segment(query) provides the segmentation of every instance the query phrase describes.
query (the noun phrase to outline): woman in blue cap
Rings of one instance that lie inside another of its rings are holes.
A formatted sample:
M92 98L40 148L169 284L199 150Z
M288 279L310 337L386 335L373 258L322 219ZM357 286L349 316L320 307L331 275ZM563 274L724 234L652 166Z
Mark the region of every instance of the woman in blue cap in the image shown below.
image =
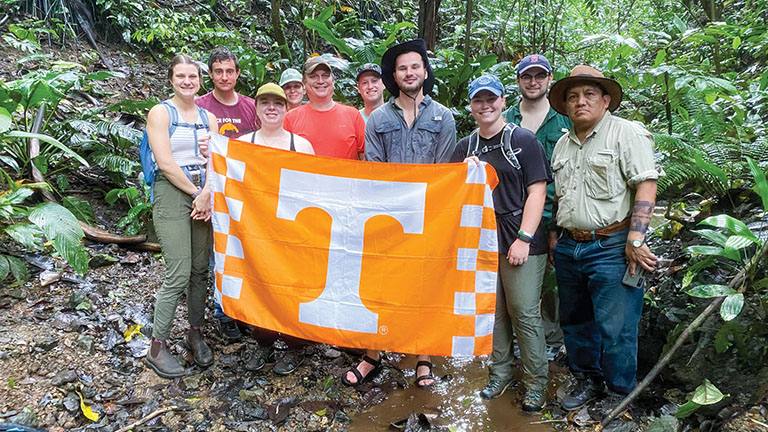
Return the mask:
M488 162L496 171L500 182L493 192L499 249L499 265L492 353L489 366L490 381L480 394L487 399L498 397L514 382L514 363L513 330L517 337L522 361L525 390L521 408L526 411L539 411L545 406L548 371L544 333L539 307L540 290L547 259L547 237L545 227L540 223L546 196L546 184L552 181L552 175L543 147L533 133L514 124L507 124L502 116L506 100L504 87L496 75L486 74L470 82L469 93L471 112L479 128L458 142L452 161L473 163Z

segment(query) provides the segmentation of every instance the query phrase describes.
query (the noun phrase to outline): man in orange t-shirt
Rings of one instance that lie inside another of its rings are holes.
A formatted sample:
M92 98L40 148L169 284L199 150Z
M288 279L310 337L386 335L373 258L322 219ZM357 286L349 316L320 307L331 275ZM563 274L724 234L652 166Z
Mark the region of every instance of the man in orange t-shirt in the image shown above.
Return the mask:
M356 108L342 104L333 101L334 85L335 81L331 67L327 60L319 56L310 58L306 61L303 70L303 81L309 103L289 111L284 119L284 128L309 140L313 147L316 155L352 159L363 159L364 152L365 123L360 113Z

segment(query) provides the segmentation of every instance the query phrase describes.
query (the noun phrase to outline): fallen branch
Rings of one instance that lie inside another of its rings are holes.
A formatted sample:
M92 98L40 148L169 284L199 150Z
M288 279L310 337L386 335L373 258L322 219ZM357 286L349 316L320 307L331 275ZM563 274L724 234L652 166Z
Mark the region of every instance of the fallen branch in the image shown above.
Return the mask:
M128 244L130 245L144 243L147 239L147 235L129 236L124 236L112 233L92 226L84 222L80 221L80 225L87 239L101 243L107 244L111 243L120 244Z
M116 431L117 432L126 432L153 419L154 418L165 413L178 409L179 407L175 405L160 409L159 409L151 413L143 418L132 423Z
M603 419L601 423L605 427L621 413L626 410L629 405L656 377L672 358L675 353L685 341L709 316L713 312L718 309L726 297L725 296L717 298L688 325L678 337L673 345L630 394L625 397L619 405L615 408ZM736 291L743 292L745 288L743 284L744 280L766 259L768 259L768 241L766 241L747 264L731 281L728 285L729 288L734 289L738 286L742 286Z

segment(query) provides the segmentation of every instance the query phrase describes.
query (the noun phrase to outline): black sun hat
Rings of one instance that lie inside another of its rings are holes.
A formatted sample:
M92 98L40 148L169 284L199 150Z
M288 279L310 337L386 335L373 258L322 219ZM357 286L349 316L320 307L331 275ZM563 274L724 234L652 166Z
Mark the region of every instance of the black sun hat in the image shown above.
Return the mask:
M605 89L611 98L608 109L612 112L617 109L622 99L623 91L619 83L613 79L607 78L598 70L586 65L579 65L573 68L569 76L559 80L554 84L550 90L549 95L550 106L557 112L564 115L568 115L565 108L565 96L568 89L577 85L596 83Z
M426 45L424 39L415 39L394 46L388 49L384 54L381 61L382 79L386 88L394 97L398 97L400 92L399 88L394 79L395 66L397 57L404 53L413 52L419 53L425 65L427 73L424 83L422 91L425 96L433 90L435 80L433 70L428 59Z

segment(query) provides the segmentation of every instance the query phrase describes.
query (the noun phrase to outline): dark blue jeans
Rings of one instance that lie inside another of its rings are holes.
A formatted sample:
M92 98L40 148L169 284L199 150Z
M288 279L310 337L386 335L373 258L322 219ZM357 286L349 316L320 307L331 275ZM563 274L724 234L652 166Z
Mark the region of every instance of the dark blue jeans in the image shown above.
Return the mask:
M627 286L621 283L626 267L625 249L627 234L626 230L609 235L608 239L580 242L566 236L560 237L554 255L560 303L560 322L564 335L570 370L574 373L594 377L602 377L610 390L623 394L629 393L636 385L638 327L643 305L643 290Z

